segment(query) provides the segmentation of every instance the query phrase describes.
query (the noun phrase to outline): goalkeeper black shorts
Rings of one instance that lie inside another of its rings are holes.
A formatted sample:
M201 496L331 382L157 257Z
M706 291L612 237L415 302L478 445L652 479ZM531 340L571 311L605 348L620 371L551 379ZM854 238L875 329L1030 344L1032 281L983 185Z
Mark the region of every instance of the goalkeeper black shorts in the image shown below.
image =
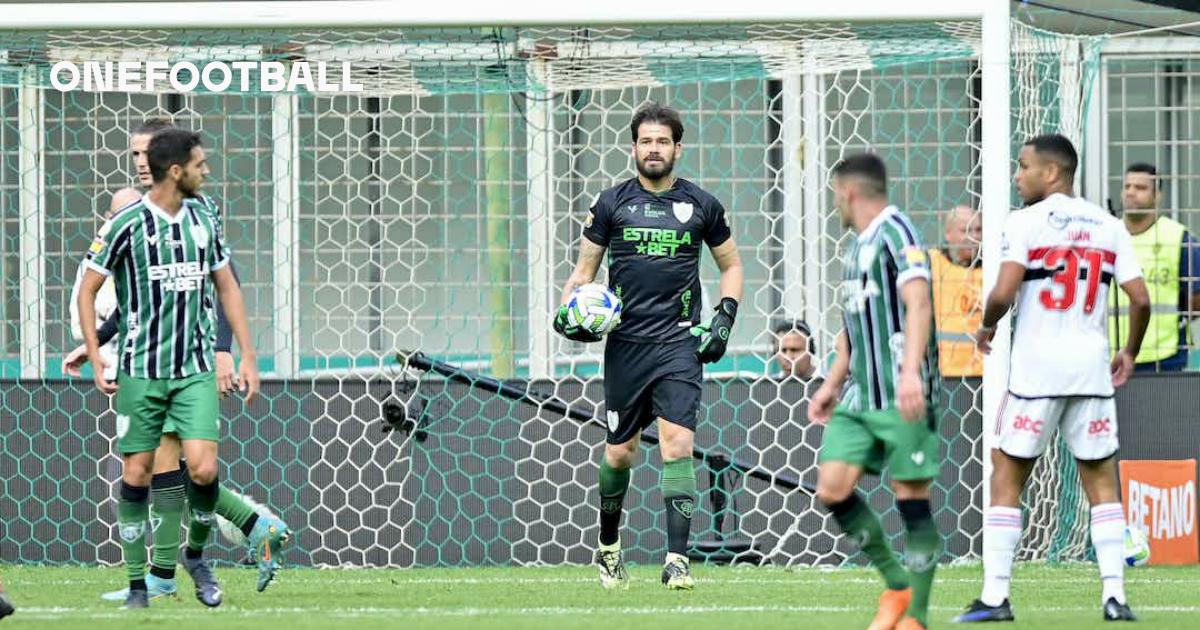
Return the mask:
M606 441L610 444L621 444L627 442L660 417L672 423L694 431L702 390L702 366L695 353L699 343L698 338L690 337L681 341L666 343L636 343L609 338L606 344L604 362L604 382L607 434Z

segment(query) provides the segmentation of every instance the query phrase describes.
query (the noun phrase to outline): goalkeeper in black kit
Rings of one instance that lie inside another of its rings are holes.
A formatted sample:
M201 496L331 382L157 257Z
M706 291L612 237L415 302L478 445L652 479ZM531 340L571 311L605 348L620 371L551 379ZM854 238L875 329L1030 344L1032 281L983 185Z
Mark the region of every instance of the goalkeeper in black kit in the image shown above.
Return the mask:
M630 127L638 175L603 191L591 206L582 237L578 262L563 291L561 305L554 322L555 330L569 339L586 342L600 341L600 337L568 322L566 305L575 289L593 280L607 248L609 255L609 287L623 302L620 325L608 335L604 358L604 385L607 437L599 474L599 542L595 559L604 588L627 588L629 577L622 561L619 525L642 429L657 421L663 465L661 488L665 508L668 547L661 579L670 590L690 590L695 586L686 552L697 490L692 455L697 413L702 391L702 363L717 362L724 355L743 291L743 268L722 204L700 187L673 174L673 166L682 153L683 125L676 110L649 102L635 112ZM699 266L703 244L707 244L720 271L720 301L708 322L701 323Z

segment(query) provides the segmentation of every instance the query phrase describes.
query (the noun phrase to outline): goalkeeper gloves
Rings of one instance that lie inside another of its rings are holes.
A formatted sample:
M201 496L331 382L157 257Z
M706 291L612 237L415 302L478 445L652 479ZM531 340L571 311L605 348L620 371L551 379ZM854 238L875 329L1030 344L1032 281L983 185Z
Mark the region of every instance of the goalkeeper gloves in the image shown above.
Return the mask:
M587 343L598 342L603 337L581 327L573 325L568 321L568 309L567 305L561 305L557 312L553 324L553 328L556 332L569 340Z
M738 302L732 298L727 297L722 299L716 309L716 313L708 323L694 326L690 330L692 335L700 338L700 344L696 353L702 363L712 363L721 359L726 351L728 341L736 316L738 308Z

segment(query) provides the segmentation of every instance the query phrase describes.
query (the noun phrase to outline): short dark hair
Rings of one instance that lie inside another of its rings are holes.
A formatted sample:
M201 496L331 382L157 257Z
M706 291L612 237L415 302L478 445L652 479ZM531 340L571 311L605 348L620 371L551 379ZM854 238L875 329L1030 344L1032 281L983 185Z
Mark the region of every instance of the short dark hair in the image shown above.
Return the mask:
M1162 181L1158 177L1157 169L1153 164L1145 162L1136 162L1129 165L1125 170L1125 174L1134 173L1144 173L1150 175L1154 180L1157 188L1162 188Z
M815 355L815 341L810 327L806 321L799 319L798 320L784 321L777 324L773 329L773 343L774 353L778 354L779 350L780 342L785 335L795 332L802 334L806 337L807 343L807 351L811 354Z
M679 112L668 106L664 106L656 102L651 101L644 104L635 111L630 126L631 138L633 142L637 143L639 128L644 123L656 123L666 125L671 129L673 141L677 143L681 142L684 134L684 129Z
M174 123L169 119L164 117L152 117L145 120L137 127L133 131L131 135L135 135L154 134L163 129L174 127Z
M864 181L867 185L864 192L879 197L884 197L887 193L887 179L886 168L882 159L872 153L860 153L844 157L833 167L831 174L834 178L855 177Z
M1073 183L1078 164L1078 155L1071 141L1061 134L1044 134L1032 138L1026 141L1023 145L1032 147L1034 151L1044 158L1052 160L1061 166L1067 174L1068 180Z
M147 152L147 158L153 181L157 183L165 179L167 172L172 165L185 165L190 161L192 149L202 144L201 138L198 133L174 127L170 127L156 132L151 138Z

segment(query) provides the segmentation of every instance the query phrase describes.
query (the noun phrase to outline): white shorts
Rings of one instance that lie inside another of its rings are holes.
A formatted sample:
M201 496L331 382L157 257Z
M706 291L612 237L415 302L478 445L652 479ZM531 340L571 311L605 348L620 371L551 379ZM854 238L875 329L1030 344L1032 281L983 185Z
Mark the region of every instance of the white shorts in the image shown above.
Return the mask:
M1019 398L1007 393L1001 405L995 428L1000 450L1013 457L1031 459L1042 455L1053 438L1056 429L1061 432L1065 442L1076 459L1087 461L1104 460L1118 451L1117 419L1114 399L1094 397Z

